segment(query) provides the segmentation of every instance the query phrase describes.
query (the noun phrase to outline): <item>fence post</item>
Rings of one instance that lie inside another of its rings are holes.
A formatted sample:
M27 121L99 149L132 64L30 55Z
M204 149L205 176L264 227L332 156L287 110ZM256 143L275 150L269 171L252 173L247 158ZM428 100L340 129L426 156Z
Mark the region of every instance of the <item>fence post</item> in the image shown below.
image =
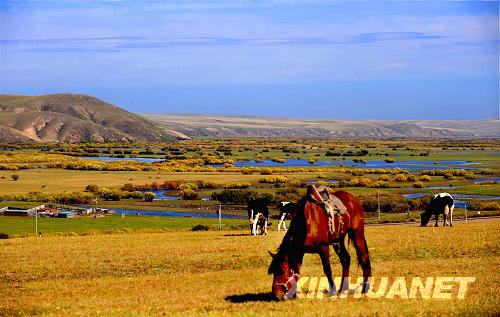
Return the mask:
M222 229L221 214L221 204L219 204L218 214L219 224L219 231L223 230Z

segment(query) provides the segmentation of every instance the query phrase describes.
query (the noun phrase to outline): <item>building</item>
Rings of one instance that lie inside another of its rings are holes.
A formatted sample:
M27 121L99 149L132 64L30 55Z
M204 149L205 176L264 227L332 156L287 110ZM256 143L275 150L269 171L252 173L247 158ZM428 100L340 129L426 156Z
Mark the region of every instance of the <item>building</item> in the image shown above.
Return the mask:
M74 212L66 211L62 211L60 212L59 212L57 217L60 218L73 218L75 217L75 213Z
M36 212L39 211L44 210L45 206L46 205L42 205L28 209L8 206L6 207L0 208L0 215L7 216L13 216L30 217L34 217Z

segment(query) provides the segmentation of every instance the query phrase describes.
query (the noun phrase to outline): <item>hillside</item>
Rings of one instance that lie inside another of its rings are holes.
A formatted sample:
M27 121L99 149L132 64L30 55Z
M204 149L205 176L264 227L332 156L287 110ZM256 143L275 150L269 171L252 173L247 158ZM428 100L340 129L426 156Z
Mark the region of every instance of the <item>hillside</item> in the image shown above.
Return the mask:
M313 119L211 115L169 114L149 114L137 115L91 96L72 94L59 94L39 96L25 96L0 94L0 142L100 142L159 141L167 139L188 139L192 137L306 137L319 138L350 137L369 138L456 138L491 137L498 138L500 134L500 120L441 121L392 121Z
M262 117L207 115L173 114L142 114L147 118L176 131L192 137L202 136L223 137L318 137L322 138L341 137L386 138L415 138L492 137L496 138L500 136L500 120L444 121L393 121L359 120L310 119Z
M9 95L1 94L0 99L0 141L9 142L25 142L29 141L42 142L77 142L134 141L142 140L147 141L161 141L169 134L157 124L135 114L129 112L91 96L72 94L60 94L37 96L29 96Z

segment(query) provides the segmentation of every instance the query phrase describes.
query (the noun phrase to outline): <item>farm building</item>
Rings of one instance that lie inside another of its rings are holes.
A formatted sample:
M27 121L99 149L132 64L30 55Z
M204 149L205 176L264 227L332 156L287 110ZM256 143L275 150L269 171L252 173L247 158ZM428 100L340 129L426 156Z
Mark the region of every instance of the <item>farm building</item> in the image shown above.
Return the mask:
M9 216L33 217L34 217L37 210L38 211L45 209L45 205L42 205L28 209L7 206L7 207L0 208L0 215Z
M63 212L59 212L57 217L60 218L73 218L75 217L75 213L74 212L66 211L61 211Z

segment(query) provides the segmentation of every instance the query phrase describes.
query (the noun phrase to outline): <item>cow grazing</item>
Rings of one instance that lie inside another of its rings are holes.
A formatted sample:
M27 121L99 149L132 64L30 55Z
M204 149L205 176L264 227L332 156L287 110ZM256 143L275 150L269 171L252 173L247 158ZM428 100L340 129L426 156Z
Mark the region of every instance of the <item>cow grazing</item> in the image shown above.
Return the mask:
M444 226L453 226L453 221L454 199L449 193L440 193L435 195L431 198L430 202L426 209L421 215L421 226L426 226L428 223L433 214L435 218L435 226L438 226L438 218L440 214L443 214L443 218ZM448 223L448 219L450 220Z
M282 227L285 232L287 229L285 220L291 220L292 216L297 212L298 206L296 203L286 202L281 202L278 208L280 212L279 217L279 222L277 228L278 231L280 231Z
M250 224L251 235L257 235L259 231L262 234L267 235L267 228L268 224L269 212L266 202L259 200L253 199L248 202L247 208L248 216Z

